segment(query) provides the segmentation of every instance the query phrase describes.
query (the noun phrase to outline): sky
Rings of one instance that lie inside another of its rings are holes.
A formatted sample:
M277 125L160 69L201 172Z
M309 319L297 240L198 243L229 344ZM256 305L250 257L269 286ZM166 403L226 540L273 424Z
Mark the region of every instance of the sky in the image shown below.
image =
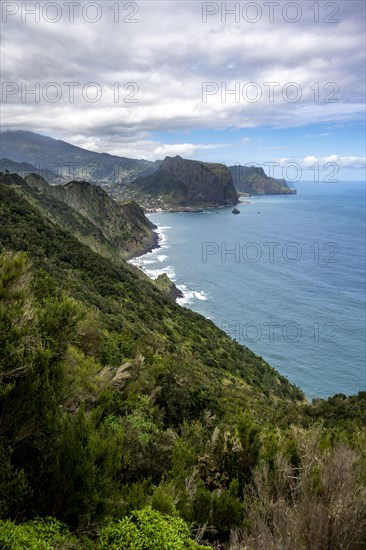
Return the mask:
M26 2L1 0L1 68L2 74L1 129L34 131L92 150L133 158L153 160L176 155L204 161L263 166L268 174L295 183L300 179L321 182L365 180L365 0L274 1L213 2L189 1L54 1Z

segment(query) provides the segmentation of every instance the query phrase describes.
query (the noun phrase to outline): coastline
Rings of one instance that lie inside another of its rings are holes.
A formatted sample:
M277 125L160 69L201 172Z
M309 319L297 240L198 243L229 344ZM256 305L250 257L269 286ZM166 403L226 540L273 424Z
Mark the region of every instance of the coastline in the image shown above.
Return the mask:
M170 226L162 225L158 225L154 231L155 235L155 246L149 249L143 254L136 255L126 261L143 272L152 281L154 281L163 274L167 276L181 294L176 296L175 300L177 304L183 307L189 307L193 300L206 301L208 298L204 291L200 289L194 289L190 288L184 283L176 284L176 276L173 265L165 265L165 267L160 267L159 264L165 262L169 257L164 254L159 254L153 259L149 259L149 256L153 255L159 250L163 251L168 248L165 230L172 228Z
M152 229L152 235L149 243L144 247L126 256L125 259L127 262L131 263L131 260L138 258L150 253L155 250L161 247L158 227L154 225Z
M233 204L213 205L209 206L205 205L195 207L191 206L183 207L185 206L177 207L169 207L163 208L159 207L153 208L144 208L145 214L163 213L165 212L172 213L185 213L183 212L192 213L196 212L201 214L205 210L219 209L226 208L231 208L236 206L240 202Z
M150 246L146 247L145 250L127 260L127 262L143 272L157 287L166 292L178 303L181 300L185 301L184 291L175 285L174 281L175 277L175 273L169 273L169 269L155 270L154 277L151 270L150 270L145 267L145 263L150 264L149 260L141 261L141 259L150 255L160 249L162 250L165 248L164 243L166 239L165 235L162 230L165 229L165 226L156 226L154 223L153 237ZM157 262L166 259L166 256L157 256Z

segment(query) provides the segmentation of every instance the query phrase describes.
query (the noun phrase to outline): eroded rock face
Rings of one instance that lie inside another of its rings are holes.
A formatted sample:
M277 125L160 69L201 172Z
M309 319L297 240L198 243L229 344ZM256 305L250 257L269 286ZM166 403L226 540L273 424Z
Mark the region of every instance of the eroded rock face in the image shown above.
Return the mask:
M229 169L225 165L221 164L187 160L178 156L174 157L166 157L159 169L149 176L138 178L126 187L126 194L147 208L180 209L185 209L205 207L215 207L225 205L234 205L238 202L237 195Z
M289 188L284 179L278 179L267 176L262 167L235 165L228 167L233 178L233 182L237 192L249 195L278 194L296 194L296 190Z

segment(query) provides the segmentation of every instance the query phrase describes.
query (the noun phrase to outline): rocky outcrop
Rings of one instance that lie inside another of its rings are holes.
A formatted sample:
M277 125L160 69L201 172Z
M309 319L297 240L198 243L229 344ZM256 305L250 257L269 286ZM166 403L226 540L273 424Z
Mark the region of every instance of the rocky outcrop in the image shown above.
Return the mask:
M182 298L183 294L181 290L177 288L173 281L171 281L166 273L161 273L153 282L158 289L167 294L175 300L178 298Z
M261 167L236 165L228 167L233 178L233 182L238 193L246 195L280 194L292 194L296 193L296 190L289 188L284 179L277 179L267 176Z
M226 166L216 163L208 163L189 160L177 157L166 157L159 169L149 176L138 178L125 187L124 193L146 208L152 209L175 210L186 210L209 207L214 207L237 204L238 198L232 179L232 175Z

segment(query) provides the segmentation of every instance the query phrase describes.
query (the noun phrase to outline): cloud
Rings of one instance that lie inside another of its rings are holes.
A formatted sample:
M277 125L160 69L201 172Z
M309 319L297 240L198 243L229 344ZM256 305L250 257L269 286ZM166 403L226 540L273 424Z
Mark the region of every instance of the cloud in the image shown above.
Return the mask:
M63 139L68 137L89 143L99 150L107 144L114 149L141 151L143 157L173 150L186 154L207 150L207 145L155 143L151 138L152 133L162 131L217 130L266 127L289 128L322 123L347 123L364 119L364 2L339 1L338 23L325 23L324 18L331 15L331 9L321 10L319 23L314 22L314 11L308 9L308 3L302 3L301 19L295 23L288 22L283 15L286 3L282 1L276 9L274 22L270 21L268 10L263 4L260 19L255 23L246 22L242 10L238 22L230 15L222 22L223 3L217 2L219 12L202 22L202 2L182 2L138 1L139 10L134 14L134 1L124 10L122 3L105 0L91 3L100 8L100 19L93 23L95 9L83 10L83 3L76 3L74 22L70 21L70 9L65 2L60 2L61 20L51 23L54 11L41 12L45 4L40 3L40 21L36 23L30 14L22 24L20 13L24 5L34 6L35 2L17 3L20 12L8 17L2 25L2 51L3 111L2 128L25 129L44 132ZM210 83L212 92L204 97L204 83Z
M66 141L80 147L97 152L106 151L110 154L130 158L143 158L147 160L151 160L162 159L166 156L174 156L178 155L187 158L194 158L198 155L204 158L207 151L228 147L228 144L221 143L217 144L189 143L176 143L170 144L149 140L147 133L140 133L135 141L115 136L110 138L106 137L94 138L96 137L86 137L82 135L70 135L65 137Z
M325 137L330 135L330 133L328 132L323 132L325 133L313 134L309 134L305 135L306 138L310 138Z
M282 167L289 163L297 163L300 167L305 168L310 168L317 164L323 167L328 164L336 164L340 168L358 169L362 169L366 168L366 157L356 156L340 156L336 154L331 154L331 155L320 157L313 155L309 155L305 157L301 158L280 158L276 160Z
M163 144L159 145L155 144L155 149L150 150L148 154L149 154L151 158L163 158L166 156L174 156L178 155L187 158L193 158L198 151L204 151L213 149L217 149L228 146L225 144L199 144L185 143L181 144L177 144ZM149 145L154 145L152 143Z

